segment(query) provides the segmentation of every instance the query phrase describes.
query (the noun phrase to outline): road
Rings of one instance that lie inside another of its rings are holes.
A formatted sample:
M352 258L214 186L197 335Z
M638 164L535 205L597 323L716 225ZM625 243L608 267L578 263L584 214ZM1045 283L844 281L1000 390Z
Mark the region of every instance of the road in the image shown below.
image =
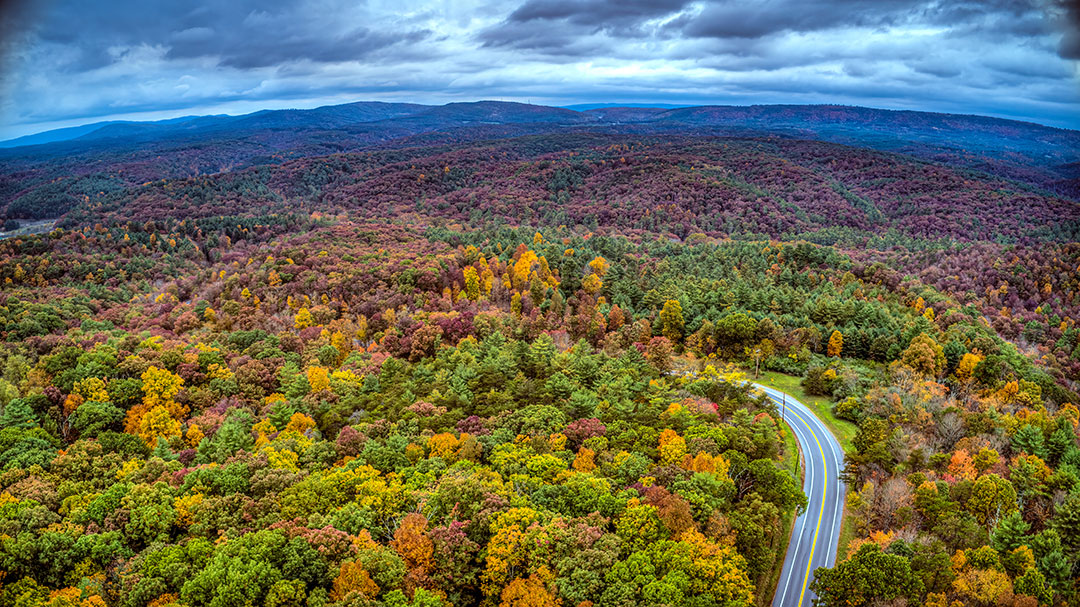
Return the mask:
M846 490L838 475L843 465L843 451L835 438L819 419L805 405L775 389L758 384L753 384L782 408L785 420L794 431L802 451L805 470L803 489L808 498L808 507L796 520L773 603L773 607L798 607L811 605L814 594L809 588L814 571L819 567L832 567L835 563Z

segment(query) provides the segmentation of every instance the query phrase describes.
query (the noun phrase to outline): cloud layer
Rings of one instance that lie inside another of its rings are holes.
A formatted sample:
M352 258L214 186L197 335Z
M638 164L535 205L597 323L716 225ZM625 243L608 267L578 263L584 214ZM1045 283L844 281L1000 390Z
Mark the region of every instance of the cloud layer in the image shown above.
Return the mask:
M458 100L503 99L555 104L602 102L673 103L845 103L883 107L1000 115L1080 129L1080 0L445 0L429 2L406 0L209 0L182 2L47 0L43 3L3 5L0 21L0 139L55 126L119 117L141 119L213 112L242 112L267 107L302 107L364 99L439 103Z

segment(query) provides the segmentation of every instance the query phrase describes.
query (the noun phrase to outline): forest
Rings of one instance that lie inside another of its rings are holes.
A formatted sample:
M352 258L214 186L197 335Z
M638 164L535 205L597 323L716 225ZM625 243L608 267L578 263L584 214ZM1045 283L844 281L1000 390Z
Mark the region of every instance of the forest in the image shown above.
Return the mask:
M283 606L730 607L768 604L790 531L782 523L805 507L797 448L775 405L744 382L762 371L793 376L854 431L844 470L852 535L835 567L813 574L818 605L1050 606L1080 601L1080 326L1080 204L1047 190L985 172L867 148L789 139L561 133L310 156L201 176L68 175L14 197L5 218L61 217L52 232L0 240L0 607Z

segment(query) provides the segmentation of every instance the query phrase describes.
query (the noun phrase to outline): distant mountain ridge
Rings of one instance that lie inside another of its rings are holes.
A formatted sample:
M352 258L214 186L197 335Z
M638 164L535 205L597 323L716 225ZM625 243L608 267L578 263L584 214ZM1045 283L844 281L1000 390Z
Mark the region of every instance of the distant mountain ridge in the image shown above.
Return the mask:
M585 104L567 107L555 107L512 102L479 101L453 103L437 106L405 103L359 102L306 109L265 110L236 116L226 115L189 116L153 122L110 121L52 130L0 142L0 149L76 140L87 141L153 134L157 136L226 129L291 128L312 129L340 129L362 124L396 120L427 126L460 126L464 123L508 124L560 123L567 125L603 125L611 123L634 123L677 126L721 126L805 128L809 126L858 127L887 131L891 127L903 127L910 130L945 129L955 132L994 132L1006 138L1028 138L1036 132L1045 138L1080 141L1080 132L1028 122L974 115L869 108L857 106L823 105L680 106L660 104L637 104L629 105Z
M233 171L255 165L279 164L291 159L340 153L463 143L560 132L639 135L779 138L815 140L896 153L1007 178L1071 199L1080 200L1080 131L990 117L832 105L772 105L667 107L609 106L578 109L496 101L478 101L433 105L375 102L359 102L301 110L266 110L243 115L194 116L154 122L112 122L47 132L0 144L33 143L0 149L0 207L24 209L38 204L25 196L47 187L47 200L79 198L125 184L134 185L157 179L187 177ZM56 181L81 180L77 187ZM30 216L51 217L56 215L36 213Z

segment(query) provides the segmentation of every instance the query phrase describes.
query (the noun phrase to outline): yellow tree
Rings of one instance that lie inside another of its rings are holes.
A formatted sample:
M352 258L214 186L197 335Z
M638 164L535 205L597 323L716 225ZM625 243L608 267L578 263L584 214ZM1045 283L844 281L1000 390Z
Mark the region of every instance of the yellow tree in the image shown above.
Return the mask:
M682 462L683 458L687 452L685 439L672 429L666 429L661 432L659 439L659 450L661 463L667 465L677 465Z
M110 398L106 388L106 384L101 378L91 377L79 381L74 384L74 392L80 396L86 401L108 402Z
M304 329L313 326L314 320L309 310L305 307L298 311L294 318L294 327L297 329Z
M184 379L166 369L150 366L141 376L144 395L143 402L151 407L158 405L168 406L183 387Z
M192 448L196 448L205 436L197 424L191 424L185 436L188 443Z
M480 279L475 268L471 266L469 266L464 269L463 274L465 282L465 291L467 298L474 301L480 298Z
M159 438L169 438L181 435L181 426L179 422L173 419L168 410L163 405L157 405L142 417L139 428L139 435L149 447L156 446Z
M351 351L351 345L349 341L341 331L335 331L331 337L331 345L339 352L338 363L339 365L345 361Z
M662 325L662 334L674 343L678 343L682 338L685 325L683 314L683 310L679 301L675 300L667 300L664 305L660 313L660 318Z
M357 320L356 327L356 338L362 342L366 341L369 329L367 316L363 315L360 315Z
M607 260L602 257L598 256L588 263L588 265L593 272L601 278L604 276L609 267Z
M187 413L187 407L175 401L174 397L178 394L184 383L181 377L165 369L152 366L141 375L144 396L142 402L129 410L125 419L125 432L132 434L140 434L143 420L147 413L156 407L162 406L172 419L182 419Z
M599 292L602 287L602 281L596 274L590 273L582 280L582 289L591 295L594 295Z
M972 379L974 371L978 364L984 360L983 356L977 352L973 353L964 353L958 364L955 372L958 379L966 383Z
M500 607L561 607L562 603L548 588L542 579L534 574L526 578L517 578L504 588L501 594Z
M511 278L513 288L520 290L527 285L533 266L538 260L536 253L529 249L522 253L514 264L512 270Z
M328 370L323 367L313 366L308 368L306 373L311 393L317 393L329 387L329 377Z
M829 339L827 350L827 355L830 357L840 357L843 349L843 337L841 332L837 330L834 330Z

